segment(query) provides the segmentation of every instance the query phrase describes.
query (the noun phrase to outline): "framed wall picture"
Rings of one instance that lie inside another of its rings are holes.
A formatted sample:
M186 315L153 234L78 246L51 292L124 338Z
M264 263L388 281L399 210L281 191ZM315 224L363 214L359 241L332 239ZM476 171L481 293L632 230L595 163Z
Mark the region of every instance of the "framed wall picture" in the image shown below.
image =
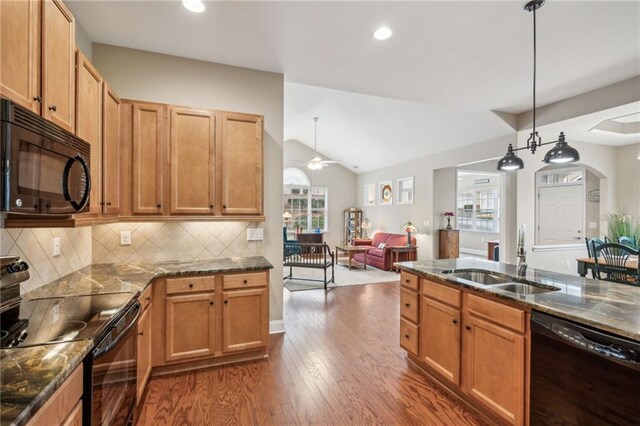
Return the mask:
M401 178L397 179L397 197L396 204L414 204L414 177Z
M370 184L364 185L364 206L375 206L376 202L375 183L374 184Z
M379 201L379 205L393 205L393 180L379 182L378 187Z

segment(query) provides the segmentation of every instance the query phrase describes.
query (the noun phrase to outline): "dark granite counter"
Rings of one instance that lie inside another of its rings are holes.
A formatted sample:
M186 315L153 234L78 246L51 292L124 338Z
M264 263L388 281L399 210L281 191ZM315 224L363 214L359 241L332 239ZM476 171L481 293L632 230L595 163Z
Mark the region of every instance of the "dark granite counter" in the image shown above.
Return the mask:
M76 369L93 347L93 341L83 341L0 350L0 393L1 397L0 406L0 425L25 425L33 415L55 392Z
M523 295L480 285L474 285L470 282L452 281L441 271L453 269L483 269L516 276L516 269L514 265L471 259L448 259L440 260L399 263L402 270L420 275L426 278L434 278L445 281L450 284L468 288L529 307L534 310L547 313L635 340L640 342L640 287L596 280L541 270L528 269L526 280L534 282L559 287L558 291L535 294Z
M149 262L118 264L98 264L88 266L23 295L25 299L82 295L95 293L130 292L136 293L144 289L155 278L165 276L211 274L255 271L271 269L273 267L263 256L211 259L188 261Z
M0 425L20 425L25 424L77 367L94 346L91 340L0 350ZM273 267L264 257L257 257L213 259L190 261L174 261L150 263L110 264L91 265L34 290L24 295L23 299L34 299L85 295L99 293L131 292L133 297L148 286L154 278L168 276L228 273L267 270Z

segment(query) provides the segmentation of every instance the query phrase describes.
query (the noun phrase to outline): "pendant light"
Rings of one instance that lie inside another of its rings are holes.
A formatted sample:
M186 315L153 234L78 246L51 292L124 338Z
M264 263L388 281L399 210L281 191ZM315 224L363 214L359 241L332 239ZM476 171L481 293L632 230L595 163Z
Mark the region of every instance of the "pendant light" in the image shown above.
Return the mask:
M533 12L533 98L532 121L532 131L527 141L527 147L515 148L510 143L506 154L498 163L497 169L503 171L510 171L519 170L524 168L523 160L518 157L515 151L526 149L530 150L533 155L540 146L556 143L556 146L546 154L543 161L548 164L559 164L579 161L580 157L578 151L566 143L564 132L561 132L557 141L543 143L541 138L538 134L536 127L536 75L537 55L536 10L544 6L545 0L531 0L525 5L524 9L529 12Z

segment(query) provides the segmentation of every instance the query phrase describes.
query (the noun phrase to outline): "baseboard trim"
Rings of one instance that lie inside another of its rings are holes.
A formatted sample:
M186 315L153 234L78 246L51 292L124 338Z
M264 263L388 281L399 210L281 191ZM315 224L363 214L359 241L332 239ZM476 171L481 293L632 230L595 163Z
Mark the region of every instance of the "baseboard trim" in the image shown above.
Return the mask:
M278 334L285 333L285 327L284 320L271 320L269 324L269 333L272 334Z
M481 250L466 248L462 248L462 246L459 250L460 253L467 254L475 255L486 256L488 252Z

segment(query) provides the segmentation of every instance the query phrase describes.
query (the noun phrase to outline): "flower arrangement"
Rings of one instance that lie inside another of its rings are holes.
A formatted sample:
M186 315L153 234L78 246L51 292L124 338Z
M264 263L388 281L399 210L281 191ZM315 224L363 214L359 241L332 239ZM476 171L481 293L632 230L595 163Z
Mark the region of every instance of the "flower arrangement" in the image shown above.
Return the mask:
M451 224L451 218L454 217L454 212L450 211L447 211L443 213L443 215L447 220L447 224L446 229L448 230L452 230L453 228Z

